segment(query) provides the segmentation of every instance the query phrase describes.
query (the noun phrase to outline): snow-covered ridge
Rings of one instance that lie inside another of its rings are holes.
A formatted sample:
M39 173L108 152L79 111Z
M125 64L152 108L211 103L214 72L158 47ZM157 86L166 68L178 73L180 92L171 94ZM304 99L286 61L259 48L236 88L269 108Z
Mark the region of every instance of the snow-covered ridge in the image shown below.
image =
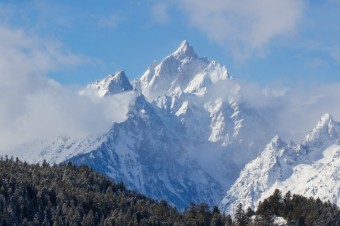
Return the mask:
M227 192L225 196L222 200L220 206L224 212L233 213L233 203L241 203L246 207L254 208L259 201L271 195L273 191L277 188L283 191L283 193L290 191L309 197L310 196L319 197L325 201L329 200L339 206L340 184L340 156L339 135L340 123L335 121L329 114L324 114L316 126L299 145L288 145L277 136L270 142L258 157L246 165L241 172L239 177Z
M318 160L310 164L301 163L292 168L293 173L288 179L274 183L268 190L263 193L260 199L261 200L268 196L272 194L275 189L279 189L285 193L288 191L293 191L294 193L303 195L306 197L318 197L324 201L329 201L339 206L340 206L340 144L333 144L327 148L322 152L323 156Z
M241 172L239 177L228 191L225 197L221 200L220 206L223 211L229 213L233 213L234 203L242 203L246 208L249 207L254 208L257 204L263 192L270 188L270 186L277 181L285 179L291 175L292 171L291 167L294 165L298 158L297 153L277 136L276 135L268 145L265 148L261 154L255 159L247 164Z

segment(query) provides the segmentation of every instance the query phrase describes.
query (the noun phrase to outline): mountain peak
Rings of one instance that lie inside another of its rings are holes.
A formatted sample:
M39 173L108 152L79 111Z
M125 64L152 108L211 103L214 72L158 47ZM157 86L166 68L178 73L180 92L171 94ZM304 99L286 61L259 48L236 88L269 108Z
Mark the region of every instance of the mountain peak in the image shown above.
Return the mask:
M276 156L278 151L282 149L287 147L287 144L277 135L272 138L272 139L266 146L263 153L261 154L268 155L268 154L271 155Z
M104 90L105 90L105 94L103 95L108 95L132 90L133 88L131 84L124 71L120 71L118 72L110 75L102 81L102 85Z
M176 51L172 54L173 56L179 59L183 59L188 57L191 58L196 58L197 56L193 48L190 43L186 40L183 40L180 45Z
M329 113L325 113L321 118L318 124L319 125L325 125L335 122L333 118Z
M115 77L117 79L127 79L126 75L124 71L118 71L117 73L109 75L110 76Z
M96 82L89 85L84 90L80 91L81 96L82 95L90 95L94 94L99 97L103 97L105 96L123 92L133 90L133 86L131 84L124 71L119 71L119 72L112 74L109 75L102 80L97 80Z
M308 134L303 142L303 144L313 150L314 154L315 152L316 157L321 157L317 155L319 154L320 155L323 150L335 142L337 142L338 138L340 135L340 124L334 120L330 114L326 113L321 118L314 129Z
M281 138L279 135L276 135L272 138L271 143L274 144L276 145L274 146L285 146L282 144L286 144L285 143Z
M313 131L315 132L324 130L328 130L332 128L336 123L332 116L328 113L325 113L321 118L314 129L313 129L312 133Z
M187 88L191 81L198 75L207 74L208 72L204 70L209 66L210 62L205 58L199 58L196 54L191 45L187 41L183 41L180 45L177 50L163 59L159 64L149 67L147 71L143 75L140 80L140 84L142 92L149 100L153 99L164 94L166 95L170 95L174 93L178 93L177 90L183 91ZM209 73L213 74L214 72Z

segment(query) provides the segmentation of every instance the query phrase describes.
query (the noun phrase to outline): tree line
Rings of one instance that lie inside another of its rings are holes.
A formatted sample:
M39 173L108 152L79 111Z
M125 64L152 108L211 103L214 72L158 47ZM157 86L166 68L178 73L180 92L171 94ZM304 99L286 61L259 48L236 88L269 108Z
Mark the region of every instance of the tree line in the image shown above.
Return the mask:
M116 183L105 176L92 170L86 166L75 166L70 163L51 166L45 162L41 164L29 164L18 159L0 158L0 225L41 225L60 226L95 225L116 226L129 225L133 226L152 225L159 226L164 225L223 226L250 225L272 225L275 216L281 216L288 220L289 225L340 225L340 209L328 202L322 202L318 199L307 198L300 196L287 194L283 197L278 190L272 196L260 203L255 213L252 209L243 210L242 205L238 206L235 217L221 213L217 207L210 207L206 204L192 204L182 212L171 206L165 201L155 201L140 194L126 189L123 183Z
M235 225L264 226L268 226L275 225L273 220L277 217L281 217L287 220L287 225L292 226L340 226L340 211L339 207L329 202L323 202L318 198L316 199L312 197L308 198L295 194L292 195L290 191L283 196L280 190L276 189L272 195L258 204L256 212L249 208L244 211L241 204L238 205L235 214Z

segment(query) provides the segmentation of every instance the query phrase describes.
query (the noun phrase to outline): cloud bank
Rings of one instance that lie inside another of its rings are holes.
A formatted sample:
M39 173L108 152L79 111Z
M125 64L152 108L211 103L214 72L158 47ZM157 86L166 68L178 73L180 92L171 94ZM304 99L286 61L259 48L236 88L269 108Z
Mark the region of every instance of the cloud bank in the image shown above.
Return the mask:
M272 39L292 33L296 29L305 7L305 0L256 0L258 1L248 0L241 1L235 0L213 0L209 1L201 0L182 0L176 2L178 7L185 12L192 26L193 26L205 33L210 39L220 44L229 48L237 58L244 58L248 57L252 54L261 52L263 49Z
M75 55L65 50L60 42L44 39L27 34L22 30L0 26L0 135L1 139L0 144L0 152L8 152L18 146L38 140L51 140L62 134L75 137L105 132L115 122L124 120L129 104L134 96L129 94L118 96L114 96L101 101L82 97L79 96L76 91L69 87L64 87L44 76L47 73L69 67L73 67L88 61L86 57Z
M304 86L306 85L297 85L294 87L275 86L262 88L258 84L240 81L235 79L230 80L222 81L210 90L208 98L214 98L221 97L228 101L235 100L240 103L257 109L264 118L277 130L278 134L287 141L300 142L316 125L319 119L326 113L330 113L336 121L340 119L340 91L340 83L330 84L323 84Z

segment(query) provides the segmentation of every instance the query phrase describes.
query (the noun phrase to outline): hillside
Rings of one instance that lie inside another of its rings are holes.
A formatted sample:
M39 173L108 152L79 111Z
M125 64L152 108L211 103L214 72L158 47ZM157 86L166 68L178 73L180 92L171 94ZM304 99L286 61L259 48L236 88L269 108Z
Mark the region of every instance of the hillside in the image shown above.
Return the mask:
M85 166L76 167L71 164L49 166L46 162L41 165L28 163L6 158L0 160L0 225L123 225L204 225L216 226L223 225L227 226L238 225L279 225L279 222L286 222L282 225L340 225L340 209L329 202L323 202L319 199L308 198L298 195L291 195L290 191L283 197L278 189L272 196L260 203L257 211L255 212L249 208L245 211L240 203L236 208L234 219L220 212L216 206L212 208L205 204L193 204L181 213L175 208L168 205L166 201L155 201L140 194L126 189L123 183L116 184L105 176L97 173Z
M222 215L216 207L211 211L206 204L194 205L182 213L178 212L174 207L170 207L166 201L157 202L140 194L127 190L122 183L116 184L105 176L97 173L84 166L76 167L70 164L49 166L47 163L31 165L14 159L0 159L0 225L123 225L223 225L230 219Z

